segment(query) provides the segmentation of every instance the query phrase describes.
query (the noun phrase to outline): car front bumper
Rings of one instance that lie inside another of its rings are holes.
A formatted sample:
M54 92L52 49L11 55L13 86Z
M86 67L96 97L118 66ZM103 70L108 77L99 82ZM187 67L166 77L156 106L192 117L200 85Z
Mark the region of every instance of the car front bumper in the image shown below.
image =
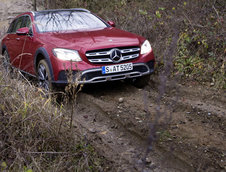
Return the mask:
M53 81L52 83L58 86L64 86L68 84L69 83L77 82L79 84L87 84L103 82L109 81L122 80L129 78L141 77L141 76L150 74L154 72L154 66L155 62L156 61L152 60L146 63L133 63L133 70L131 71L122 72L107 74L102 74L102 67L90 69L82 71L66 71L64 70L59 73L58 79L57 81Z

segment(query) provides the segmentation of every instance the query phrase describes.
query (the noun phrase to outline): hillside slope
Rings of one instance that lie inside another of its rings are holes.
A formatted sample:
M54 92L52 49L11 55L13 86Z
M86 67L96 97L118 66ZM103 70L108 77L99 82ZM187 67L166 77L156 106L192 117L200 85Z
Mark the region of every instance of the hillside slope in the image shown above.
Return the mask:
M70 97L64 97L56 102L55 97L47 98L43 96L43 91L37 87L33 86L34 82L29 81L16 72L16 77L9 77L1 67L0 72L0 170L15 171L19 169L29 172L34 171L127 171L133 172L140 171L146 172L153 171L181 172L188 171L226 171L226 127L225 62L225 41L223 28L225 16L225 0L195 0L181 1L125 0L105 0L101 1L91 0L56 1L59 8L83 7L87 8L108 20L115 20L117 27L140 34L148 38L151 42L157 58L157 71L151 78L148 86L143 89L139 89L125 82L112 82L104 84L98 84L87 86L76 97L75 103ZM23 11L32 10L32 1L0 0L0 21L1 33L4 32L10 16L14 16Z

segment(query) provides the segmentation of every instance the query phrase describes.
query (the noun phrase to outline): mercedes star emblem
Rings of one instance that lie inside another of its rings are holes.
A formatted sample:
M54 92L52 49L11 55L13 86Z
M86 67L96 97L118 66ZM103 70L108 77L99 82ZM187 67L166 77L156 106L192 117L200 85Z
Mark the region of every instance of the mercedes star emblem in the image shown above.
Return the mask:
M121 59L122 55L120 50L118 49L112 49L110 53L110 58L111 58L113 62L119 62Z

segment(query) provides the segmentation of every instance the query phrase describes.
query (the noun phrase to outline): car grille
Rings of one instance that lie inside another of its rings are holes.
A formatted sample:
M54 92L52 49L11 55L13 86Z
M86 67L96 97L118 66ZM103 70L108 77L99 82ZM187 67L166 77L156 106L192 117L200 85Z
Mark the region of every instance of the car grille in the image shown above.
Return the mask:
M139 47L120 47L118 48L105 49L97 50L87 51L86 54L87 59L92 63L99 64L108 63L106 64L112 63L117 63L127 61L138 58L139 57L140 49ZM111 52L115 49L120 50L122 56L121 56L120 60L119 60L116 62L111 58Z

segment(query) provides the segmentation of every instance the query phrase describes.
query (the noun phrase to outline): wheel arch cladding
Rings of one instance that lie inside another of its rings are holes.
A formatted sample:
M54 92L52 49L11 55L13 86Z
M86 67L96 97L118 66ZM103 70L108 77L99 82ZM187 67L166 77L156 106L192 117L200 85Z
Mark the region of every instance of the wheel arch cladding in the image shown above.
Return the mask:
M34 58L34 61L35 71L37 71L37 66L39 61L43 59L47 62L50 72L51 76L51 80L54 81L54 75L52 66L51 61L49 55L46 50L45 48L41 47L36 51Z

